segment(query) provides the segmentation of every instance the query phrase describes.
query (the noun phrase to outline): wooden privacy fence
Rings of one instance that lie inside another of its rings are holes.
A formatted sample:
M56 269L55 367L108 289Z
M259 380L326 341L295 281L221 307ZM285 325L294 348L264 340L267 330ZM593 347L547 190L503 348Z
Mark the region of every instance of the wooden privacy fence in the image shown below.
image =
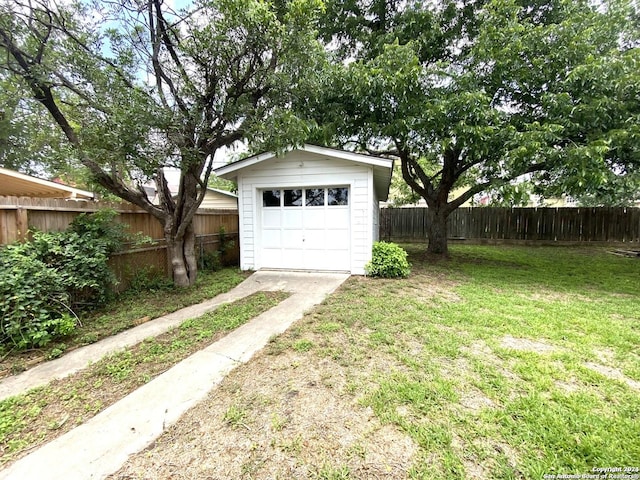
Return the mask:
M520 208L476 207L474 208L459 208L450 215L448 221L448 234L450 239L531 241L536 242L613 242L636 243L640 242L640 208L612 207L584 208ZM380 225L380 238L386 240L404 241L423 240L427 237L427 208L382 208L381 212Z
M132 276L144 269L155 270L168 275L169 271L167 254L162 227L158 220L146 212L131 204L74 200L0 196L0 245L26 239L30 228L48 232L65 230L74 218L82 213L90 213L109 207L119 213L115 220L128 226L130 233L140 233L154 240L153 245L146 245L141 248L128 248L112 257L109 263L119 281L119 289L125 288ZM238 214L236 210L210 210L200 209L193 220L197 237L195 250L200 254L218 249L220 228L223 227L229 240L234 242L234 247L227 252L224 260L229 263L237 262L239 257L238 236Z

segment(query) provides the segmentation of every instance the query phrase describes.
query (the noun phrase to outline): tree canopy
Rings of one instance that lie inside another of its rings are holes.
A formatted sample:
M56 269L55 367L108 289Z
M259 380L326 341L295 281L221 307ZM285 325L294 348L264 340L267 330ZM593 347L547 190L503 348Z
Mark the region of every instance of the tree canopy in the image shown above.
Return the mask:
M179 286L194 283L197 270L192 219L203 198L211 172L211 159L216 151L243 139L266 145L295 143L304 129L288 108L303 87L307 73L321 53L312 24L321 4L316 0L294 0L274 3L257 0L196 0L186 9L175 11L161 0L124 0L120 2L55 2L51 0L18 0L0 3L0 80L13 81L12 88L29 94L20 96L21 106L43 107L94 180L108 191L148 211L162 223L175 281ZM175 167L181 171L178 195L171 194L162 168ZM141 187L154 179L161 203L153 205Z
M328 18L323 32L338 60L325 80L327 87L310 105L310 113L318 123L317 141L336 143L400 159L403 179L429 205L429 252L447 253L446 220L451 212L479 192L487 191L525 176L536 188L576 195L637 185L640 160L640 57L637 13L630 2L612 0L595 4L582 0L500 0L467 2L461 7L455 2L421 2L332 0L327 10L342 17L338 27L332 27ZM451 193L460 188L463 193L452 199Z

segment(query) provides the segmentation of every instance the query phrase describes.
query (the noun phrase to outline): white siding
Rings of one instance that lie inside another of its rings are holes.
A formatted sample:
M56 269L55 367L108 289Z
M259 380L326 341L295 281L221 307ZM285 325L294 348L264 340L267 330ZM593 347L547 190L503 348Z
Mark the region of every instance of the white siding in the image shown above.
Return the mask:
M247 189L247 186L241 177L238 177L238 203L240 238L240 264L242 270L251 270L255 269L254 249L255 239L253 198L250 186Z
M372 189L373 194L372 211L372 242L375 242L379 240L380 222L380 216L379 201L375 193L375 189Z
M372 167L351 162L325 158L308 152L294 151L281 158L274 158L239 171L238 180L239 210L241 230L241 269L260 269L260 243L261 219L259 214L262 201L260 190L268 188L278 188L324 186L348 186L350 190L349 206L350 210L350 230L351 274L364 274L364 266L370 258L372 237L372 205L374 201Z

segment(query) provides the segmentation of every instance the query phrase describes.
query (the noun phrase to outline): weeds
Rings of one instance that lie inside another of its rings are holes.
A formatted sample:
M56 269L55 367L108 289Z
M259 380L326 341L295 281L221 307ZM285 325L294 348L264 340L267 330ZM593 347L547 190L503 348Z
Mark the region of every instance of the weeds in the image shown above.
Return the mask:
M227 424L233 428L238 428L242 427L244 428L248 428L246 424L244 423L247 416L247 413L245 409L239 406L235 405L231 405L224 415L223 419L225 422Z
M232 288L246 277L235 269L229 268L214 272L201 272L195 285L187 289L179 289L167 284L166 279L155 276L143 269L139 275L138 281L134 283L135 288L124 293L97 312L87 313L81 318L82 326L77 327L73 335L67 336L61 341L52 341L46 349L33 349L27 352L9 352L0 363L0 370L13 374L21 372L38 362L57 358L76 347L89 344L135 326L142 321L147 321L185 307L211 298Z
M207 346L228 331L233 329L272 307L289 295L282 292L260 292L230 304L222 305L217 309L200 317L186 321L183 325L157 337L148 339L134 347L105 357L74 376L53 382L46 387L32 390L23 395L12 397L0 402L0 445L2 453L1 462L5 463L14 459L22 452L64 433L74 426L87 420L108 406L149 381L189 355ZM239 423L242 419L239 411L235 413L235 421ZM78 419L74 423L69 419Z

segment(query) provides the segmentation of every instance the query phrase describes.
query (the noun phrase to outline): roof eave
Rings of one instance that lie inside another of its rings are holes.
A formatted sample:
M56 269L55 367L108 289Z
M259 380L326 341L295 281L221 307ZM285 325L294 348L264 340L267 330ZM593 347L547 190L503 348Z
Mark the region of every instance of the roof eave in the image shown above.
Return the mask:
M375 167L387 168L391 169L393 165L393 160L385 158L371 156L320 146L306 144L301 147L294 148L288 151L304 151L337 159L347 160L365 164ZM238 172L242 170L277 156L274 152L266 152L234 162L214 170L215 174L222 178L233 180L237 178Z
M236 199L238 198L238 195L237 195L232 192L227 191L209 187L208 186L207 190L213 192L230 197Z
M390 187L393 171L393 160L390 168L374 167L373 170L373 180L375 192L377 197L379 201L387 201L389 195Z
M49 193L58 192L64 192L63 198L72 198L70 199L81 198L92 199L95 197L94 193L65 185L31 176L12 170L0 167L0 173L4 175L21 181L30 183L47 189ZM46 195L51 198L53 195Z

